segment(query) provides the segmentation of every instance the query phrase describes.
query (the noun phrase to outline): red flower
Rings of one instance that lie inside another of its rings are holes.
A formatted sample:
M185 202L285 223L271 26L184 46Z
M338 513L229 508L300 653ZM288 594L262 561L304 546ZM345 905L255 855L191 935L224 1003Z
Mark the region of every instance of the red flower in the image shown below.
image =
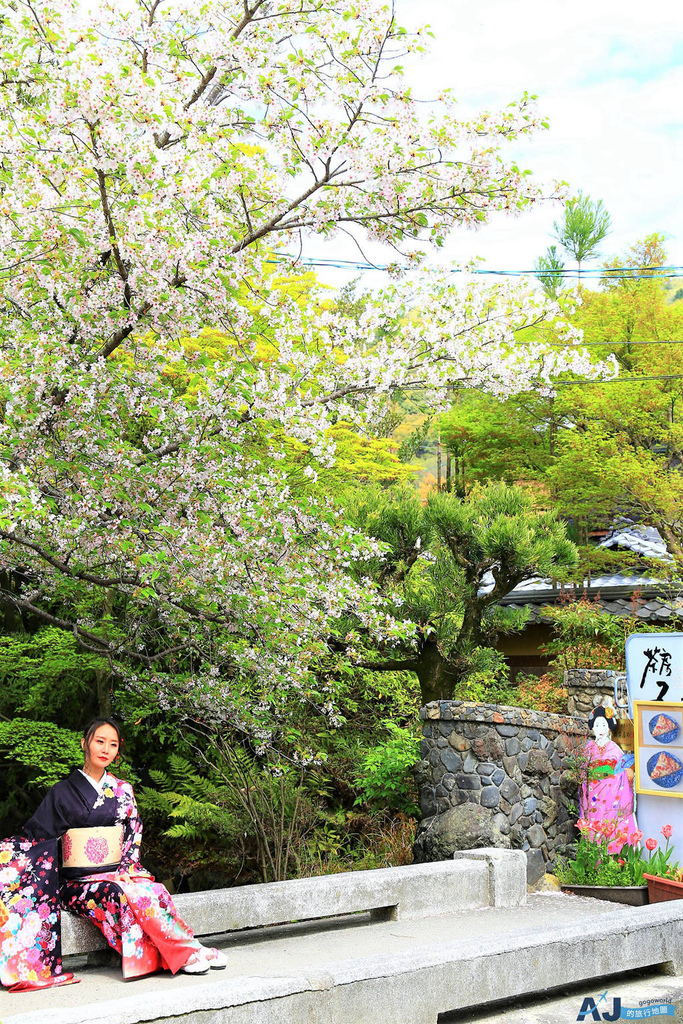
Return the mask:
M643 837L643 834L641 830L636 830L632 835L631 840L633 845L641 841Z
M667 841L671 837L673 830L671 825L664 825L661 830L661 833Z
M645 843L646 847L649 851L653 851L658 845L656 840L652 838L648 838Z
M620 865L624 865L625 863L625 861L619 857L618 862Z

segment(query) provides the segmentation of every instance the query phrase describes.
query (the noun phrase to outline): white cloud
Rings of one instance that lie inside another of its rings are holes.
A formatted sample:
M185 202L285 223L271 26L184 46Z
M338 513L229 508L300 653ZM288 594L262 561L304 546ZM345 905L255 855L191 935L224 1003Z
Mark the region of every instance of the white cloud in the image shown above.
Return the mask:
M418 94L429 97L448 85L457 96L464 113L484 107L502 107L525 91L537 93L539 108L550 119L551 129L510 150L523 166L531 168L540 180L566 179L571 188L602 199L612 215L613 231L604 245L606 252L618 252L652 230L666 231L671 262L683 265L683 205L679 202L680 174L683 158L682 90L683 78L683 15L680 3L664 2L649 5L621 0L578 0L570 6L563 0L480 0L479 4L433 0L427 5L398 0L396 13L403 22L414 26L417 17L430 22L435 37L429 59L408 64L409 76ZM488 267L527 268L550 242L548 234L560 208L545 207L509 221L498 217L478 234L453 237L447 254L460 258L476 253L485 256Z

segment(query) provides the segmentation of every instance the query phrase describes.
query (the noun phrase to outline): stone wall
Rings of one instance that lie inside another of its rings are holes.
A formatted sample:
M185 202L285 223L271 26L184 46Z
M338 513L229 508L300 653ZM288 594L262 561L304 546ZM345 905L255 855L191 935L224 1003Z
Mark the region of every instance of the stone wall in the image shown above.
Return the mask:
M614 679L624 674L608 669L569 669L564 672L564 682L568 695L568 710L570 715L582 718L587 718L597 704L605 703L609 698L609 703L614 703Z
M527 850L529 881L536 881L573 840L573 821L568 804L577 802L577 790L565 770L566 757L583 749L587 731L585 720L518 708L454 700L429 703L419 714L423 720L422 760L416 769L422 814L415 845L415 859L421 861L448 859L455 850L490 845Z

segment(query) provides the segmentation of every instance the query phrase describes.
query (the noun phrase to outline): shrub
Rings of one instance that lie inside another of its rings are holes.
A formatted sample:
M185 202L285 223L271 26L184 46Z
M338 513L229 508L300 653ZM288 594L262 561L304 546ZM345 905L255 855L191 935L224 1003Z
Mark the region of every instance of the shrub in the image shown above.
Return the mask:
M365 802L391 810L400 811L413 816L419 813L415 801L412 770L419 759L419 741L409 729L400 727L388 720L383 723L390 735L387 741L367 750L362 757L360 769L356 777L356 784L361 794L355 804Z

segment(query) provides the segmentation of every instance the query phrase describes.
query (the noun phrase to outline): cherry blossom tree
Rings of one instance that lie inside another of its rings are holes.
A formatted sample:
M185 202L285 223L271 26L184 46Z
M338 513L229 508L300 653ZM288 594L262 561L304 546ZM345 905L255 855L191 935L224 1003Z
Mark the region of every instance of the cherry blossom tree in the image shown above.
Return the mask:
M150 686L164 700L216 703L252 722L294 693L334 715L332 697L306 689L310 665L328 654L327 635L348 609L383 643L406 642L411 628L387 614L378 590L348 569L381 553L381 546L349 528L316 482L317 469L335 459L328 426L340 418L365 430L398 389L423 388L438 405L457 386L474 386L503 394L533 386L551 389L553 375L568 370L594 376L613 371L579 351L546 347L546 333L578 340L556 309L522 288L459 288L435 274L410 275L370 298L359 317L346 314L308 284L297 294L274 283L274 260L298 257L312 237L331 239L342 232L388 246L397 264L416 265L456 227L479 227L495 211L521 212L541 198L539 187L501 154L501 146L543 127L529 97L464 122L449 94L426 106L415 101L399 66L403 55L422 49L424 32L407 33L379 0L137 0L93 3L90 14L70 0L11 0L0 15L0 251L3 414L0 429L2 601L26 616L67 629L134 686ZM309 446L308 487L294 493L282 463L284 436Z

